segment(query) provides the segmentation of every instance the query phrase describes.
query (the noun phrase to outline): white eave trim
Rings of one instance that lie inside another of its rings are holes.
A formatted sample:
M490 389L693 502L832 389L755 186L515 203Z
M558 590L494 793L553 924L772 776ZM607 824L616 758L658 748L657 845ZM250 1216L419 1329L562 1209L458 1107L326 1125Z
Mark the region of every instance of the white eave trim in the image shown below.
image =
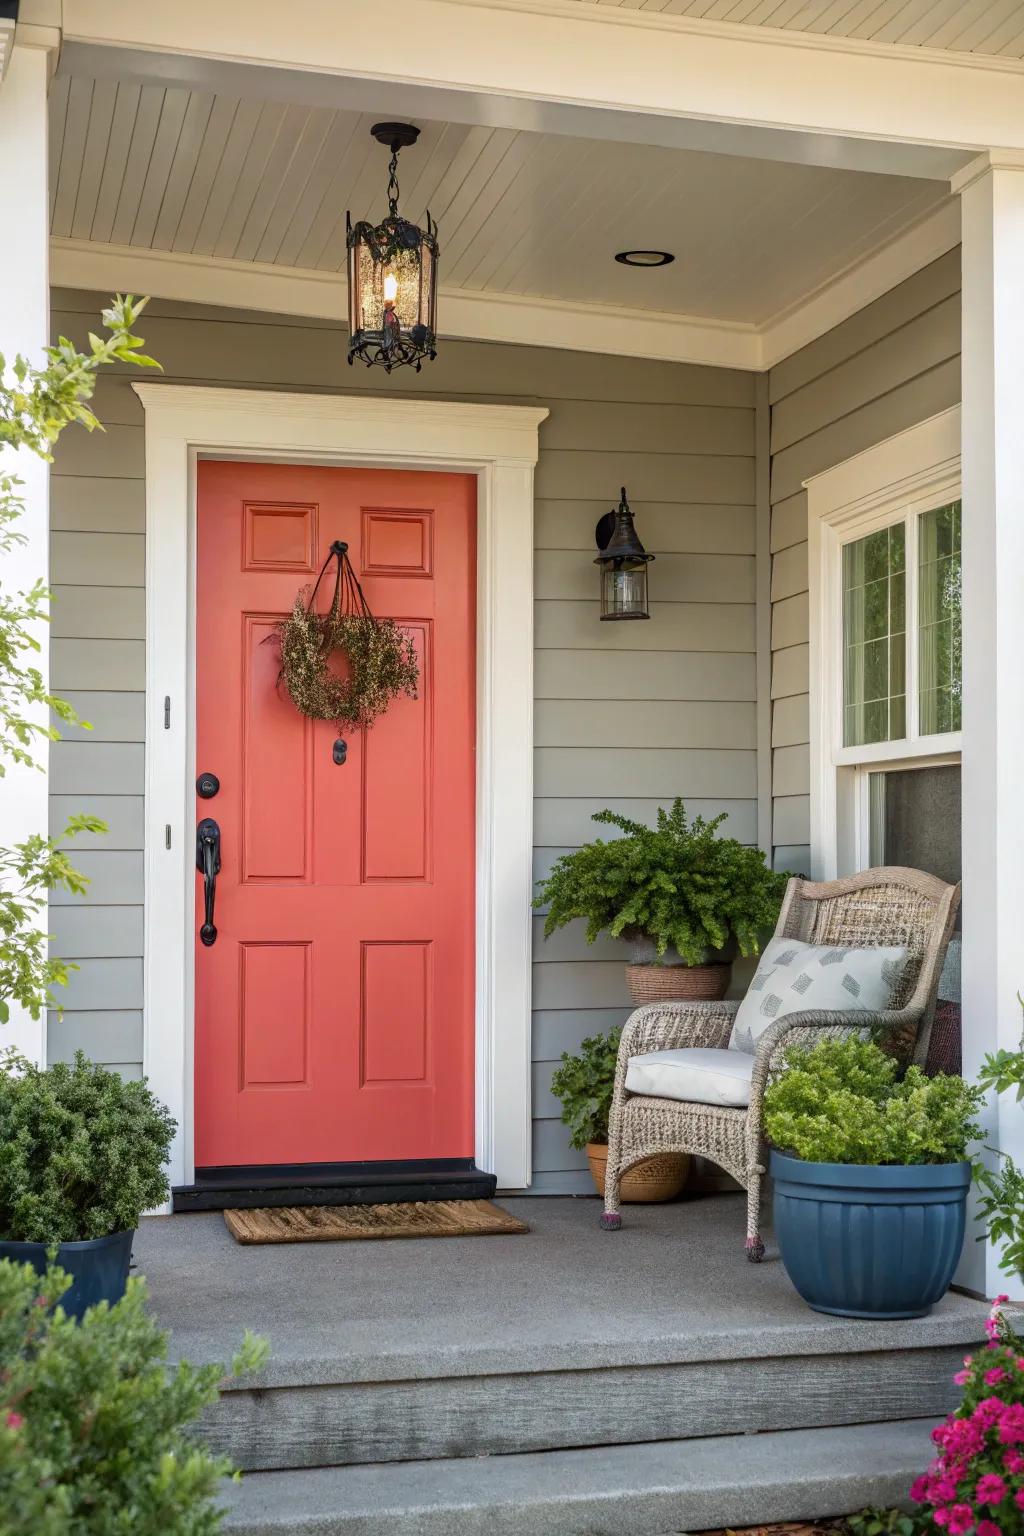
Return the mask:
M442 287L438 306L442 336L759 371L763 371L817 338L960 243L960 209L953 199L892 241L762 326L669 313ZM339 321L347 312L346 282L340 274L58 238L51 241L51 282L54 286L110 292L129 291L169 300Z
M14 43L15 28L16 24L13 19L5 18L0 18L0 84L2 84L7 71Z

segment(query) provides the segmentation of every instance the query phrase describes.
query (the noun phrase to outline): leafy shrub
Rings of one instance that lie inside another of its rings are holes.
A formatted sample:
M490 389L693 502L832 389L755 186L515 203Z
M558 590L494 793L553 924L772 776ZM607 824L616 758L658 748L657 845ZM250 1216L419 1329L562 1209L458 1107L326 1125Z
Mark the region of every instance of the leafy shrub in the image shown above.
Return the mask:
M40 1279L30 1267L0 1261L0 1531L5 1536L214 1536L222 1519L212 1500L221 1479L231 1468L227 1459L215 1457L184 1432L214 1399L225 1370L221 1365L167 1367L167 1336L145 1310L146 1287L140 1280L130 1280L126 1297L112 1307L100 1303L78 1324L53 1307L69 1282L59 1269ZM231 1368L234 1374L263 1368L267 1346L248 1335Z
M52 1243L98 1238L136 1227L141 1213L167 1198L168 1184L164 1168L176 1122L143 1082L126 1082L116 1073L90 1062L79 1051L73 1065L57 1064L42 1070L10 1054L0 1059L0 1238Z
M979 1191L976 1219L985 1223L985 1230L977 1241L989 1240L1001 1246L999 1265L1007 1274L1024 1276L1024 1172L1009 1154L996 1151L996 1155L1000 1160L995 1169L989 1169L977 1160L974 1166L974 1179Z
M535 906L549 905L544 937L576 918L586 919L588 943L605 930L613 937L644 937L654 942L660 959L671 944L688 965L699 965L733 938L744 956L758 952L761 933L774 928L787 878L768 869L761 851L715 835L726 815L707 821L698 816L689 826L682 800L677 798L669 812L659 807L656 829L603 809L593 820L618 827L626 835L608 842L599 839L559 858L536 898Z
M961 1404L932 1434L938 1457L910 1489L911 1498L920 1506L918 1531L963 1536L973 1530L977 1536L1019 1536L1024 1529L1024 1340L1014 1333L1002 1313L1003 1296L996 1299L986 1325L988 1346L967 1357L954 1379L964 1390Z
M981 1133L975 1119L983 1094L957 1077L940 1075L930 1078L913 1065L900 1080L896 1061L870 1041L849 1037L824 1041L811 1048L792 1046L785 1054L785 1069L772 1079L765 1093L764 1121L767 1137L779 1148L807 1161L871 1165L935 1164L965 1160L968 1143Z
M579 1054L562 1053L561 1064L552 1075L552 1093L563 1102L562 1120L570 1129L570 1142L575 1149L582 1149L589 1143L607 1143L608 1124L621 1028L616 1028L604 1035L598 1034L584 1039Z

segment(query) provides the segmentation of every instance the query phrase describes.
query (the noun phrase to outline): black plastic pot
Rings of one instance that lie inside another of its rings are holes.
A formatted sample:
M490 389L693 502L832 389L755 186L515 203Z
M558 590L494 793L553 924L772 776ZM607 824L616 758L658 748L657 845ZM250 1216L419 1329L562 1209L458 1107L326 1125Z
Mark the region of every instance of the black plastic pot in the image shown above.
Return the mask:
M850 1317L890 1319L924 1316L949 1287L963 1247L967 1196L971 1181L970 1162L929 1165L873 1166L807 1162L772 1151L770 1171L774 1177L774 1228L784 1266L799 1295L815 1310Z
M113 1303L125 1294L135 1229L97 1239L62 1243L58 1247L56 1262L73 1280L60 1303L68 1316L80 1319L88 1308L104 1300ZM48 1244L18 1241L0 1241L0 1258L33 1265L38 1274L44 1274L49 1264Z

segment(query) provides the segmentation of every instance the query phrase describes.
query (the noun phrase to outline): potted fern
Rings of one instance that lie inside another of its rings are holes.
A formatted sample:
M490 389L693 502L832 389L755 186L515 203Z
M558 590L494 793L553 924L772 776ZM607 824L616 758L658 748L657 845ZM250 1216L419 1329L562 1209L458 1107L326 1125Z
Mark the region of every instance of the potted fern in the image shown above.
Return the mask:
M606 1033L585 1037L578 1053L563 1052L560 1064L552 1075L552 1091L562 1104L562 1121L569 1127L571 1145L578 1150L584 1150L598 1194L603 1197L608 1150L608 1125L621 1028L614 1028ZM627 1203L653 1202L671 1199L681 1191L689 1170L689 1158L686 1154L666 1153L648 1158L626 1171L621 1178L620 1198Z
M548 906L544 937L575 919L584 919L589 944L602 932L626 939L633 946L627 976L633 1001L641 1003L671 999L719 999L726 993L733 954L758 954L761 935L774 929L787 877L768 869L762 851L717 834L727 815L689 821L680 797L668 811L659 807L655 828L606 810L594 814L594 821L616 827L623 835L608 841L598 839L560 857L540 889L534 906Z

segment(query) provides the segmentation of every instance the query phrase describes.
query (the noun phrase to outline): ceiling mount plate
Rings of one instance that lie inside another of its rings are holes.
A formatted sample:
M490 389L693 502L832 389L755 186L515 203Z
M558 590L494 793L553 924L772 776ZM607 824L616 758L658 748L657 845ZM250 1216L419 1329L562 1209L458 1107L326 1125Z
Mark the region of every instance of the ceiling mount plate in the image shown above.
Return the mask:
M376 140L394 151L415 144L420 134L420 129L412 124L388 122L382 122L372 126L371 135Z

